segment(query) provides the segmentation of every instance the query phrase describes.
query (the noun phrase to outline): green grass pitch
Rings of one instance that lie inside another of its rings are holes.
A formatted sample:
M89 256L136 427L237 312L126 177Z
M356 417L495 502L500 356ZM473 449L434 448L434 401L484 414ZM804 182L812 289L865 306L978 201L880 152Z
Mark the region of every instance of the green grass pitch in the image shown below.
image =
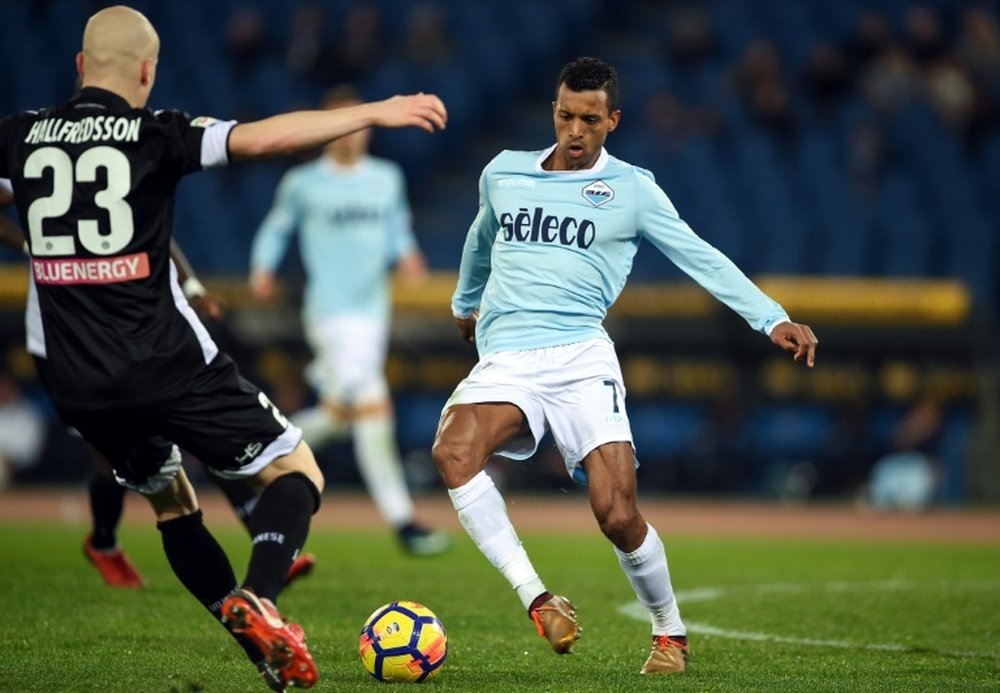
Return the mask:
M438 677L423 686L433 691L903 691L1000 691L1000 546L691 538L667 537L672 572L694 654L688 672L672 677L642 677L637 673L649 649L649 627L635 616L634 598L608 544L598 535L524 534L524 542L549 587L574 599L585 631L572 656L555 656L541 640L505 582L462 535L451 553L431 560L403 556L386 532L346 533L317 528L307 546L320 558L317 571L282 595L281 610L304 626L322 676L316 690L379 691L390 685L372 680L359 663L356 647L361 622L378 606L397 597L423 602L437 612L449 634L449 657ZM0 589L4 602L0 624L0 691L265 691L237 646L177 583L163 558L156 530L129 526L121 538L150 585L139 592L107 589L81 555L82 526L0 524ZM249 547L246 535L234 527L216 532L242 575Z

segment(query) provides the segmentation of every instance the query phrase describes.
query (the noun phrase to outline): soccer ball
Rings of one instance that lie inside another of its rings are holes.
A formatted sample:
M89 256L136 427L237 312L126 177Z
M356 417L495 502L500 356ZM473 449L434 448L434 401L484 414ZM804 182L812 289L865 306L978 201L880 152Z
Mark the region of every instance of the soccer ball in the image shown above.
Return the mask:
M359 642L359 655L366 670L376 679L385 682L424 682L435 676L444 663L447 653L447 636L442 623L430 609L413 601L398 600L379 607L369 617L361 630Z

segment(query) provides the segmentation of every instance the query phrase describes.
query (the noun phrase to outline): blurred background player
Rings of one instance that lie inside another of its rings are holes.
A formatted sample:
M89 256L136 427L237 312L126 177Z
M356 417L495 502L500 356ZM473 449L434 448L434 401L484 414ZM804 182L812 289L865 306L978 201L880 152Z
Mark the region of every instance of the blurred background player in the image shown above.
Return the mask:
M484 467L494 453L515 459L529 459L549 429L571 477L587 486L590 505L640 603L648 609L652 626L653 647L640 672L646 675L684 672L689 652L686 630L674 596L665 549L655 529L640 514L636 501L638 464L625 403L626 392L615 348L601 323L623 288L641 239L646 239L696 281L778 346L813 367L817 340L808 326L792 323L784 309L753 284L727 257L692 232L649 172L610 156L603 145L620 120L617 73L609 64L594 58L578 58L561 69L551 110L557 142L543 151L504 151L491 161L481 175L479 212L467 233L452 307L462 338L478 347L480 361L446 402L432 453L463 527L485 556L505 576L539 631L557 653L568 653L580 632L572 602L549 592L535 570L507 514L504 501Z
M413 234L403 172L396 163L367 154L372 131L366 129L332 141L318 159L291 169L281 181L274 204L257 233L252 247L250 287L257 300L271 299L277 292L275 272L297 230L307 278L303 311L304 332L316 358L307 371L319 394L319 404L290 417L313 448L353 433L354 451L361 477L384 520L393 527L404 550L415 555L434 555L449 548L448 535L418 525L395 438L393 406L384 371L390 331L390 282L393 265L400 280L414 286L425 278L426 266ZM357 90L347 85L331 89L323 99L323 108L332 109L361 104Z
M126 488L116 481L113 470L106 460L94 448L87 446L97 463L88 484L88 498L93 531L84 539L84 555L95 568L108 586L130 588L144 586L143 578L118 542L117 534L123 511ZM223 318L226 304L220 297L208 291L198 278L179 245L171 240L171 257L177 270L179 283L186 298L202 317L217 321ZM249 531L248 521L259 495L248 481L237 479L225 479L209 472L208 477L224 494L242 524ZM0 216L0 244L19 250L25 246L24 236L20 228L5 216ZM292 564L286 579L286 585L298 578L309 574L315 566L315 556L310 553L301 553ZM14 203L9 179L0 179L0 210ZM20 439L30 442L31 436L25 435L22 422Z

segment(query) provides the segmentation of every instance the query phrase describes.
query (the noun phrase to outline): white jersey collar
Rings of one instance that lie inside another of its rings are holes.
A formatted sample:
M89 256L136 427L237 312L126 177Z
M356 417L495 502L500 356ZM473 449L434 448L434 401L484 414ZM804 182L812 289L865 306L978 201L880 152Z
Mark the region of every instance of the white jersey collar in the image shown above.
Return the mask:
M557 144L553 144L548 148L542 151L535 163L535 172L555 175L568 176L590 176L603 170L606 166L609 159L609 154L603 146L601 152L597 160L592 167L585 169L578 170L554 171L546 170L541 166L544 162L556 148Z

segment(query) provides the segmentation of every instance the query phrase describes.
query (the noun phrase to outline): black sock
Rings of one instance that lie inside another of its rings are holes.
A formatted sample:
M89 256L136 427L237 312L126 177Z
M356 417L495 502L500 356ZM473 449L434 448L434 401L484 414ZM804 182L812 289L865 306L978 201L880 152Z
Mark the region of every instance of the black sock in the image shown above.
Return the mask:
M248 481L241 479L225 479L213 474L209 474L210 479L224 494L233 508L237 516L249 532L249 519L259 497L257 491Z
M227 555L204 524L202 510L192 514L157 523L157 527L161 533L163 546L169 563L181 582L195 598L217 616L222 602L236 587L236 578Z
M250 526L253 546L244 586L250 588L258 595L274 602L283 586L290 566L304 544L308 533L311 516L319 507L319 494L315 485L302 473L292 473L280 477L269 485L262 493L250 518Z
M91 544L97 549L110 549L115 547L117 542L116 532L123 512L123 502L126 489L120 485L112 478L108 478L98 471L93 474L88 485L89 497L93 526Z
M226 597L237 588L236 578L227 555L204 524L202 510L192 514L157 523L166 556L175 574L192 595L209 610L217 620L221 620L221 606ZM244 637L233 634L252 662L257 663L262 660L259 649Z

